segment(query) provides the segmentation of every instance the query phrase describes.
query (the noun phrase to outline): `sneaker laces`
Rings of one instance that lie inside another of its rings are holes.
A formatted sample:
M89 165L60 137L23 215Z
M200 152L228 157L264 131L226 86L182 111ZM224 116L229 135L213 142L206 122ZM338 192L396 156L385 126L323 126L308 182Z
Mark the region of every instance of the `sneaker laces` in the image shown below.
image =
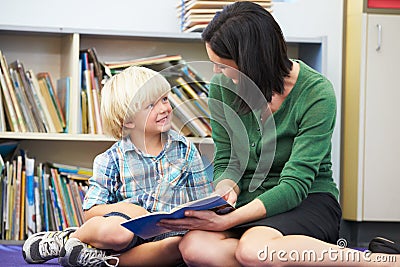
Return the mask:
M40 245L39 246L39 251L40 255L44 258L46 258L50 256L58 256L61 248L63 245L63 238L60 238L59 234L55 234L53 237L49 237L42 240Z
M81 266L88 266L99 267L104 266L101 264L104 264L109 267L114 267L118 266L119 262L119 258L111 255L109 257L104 250L100 250L95 248L87 248L82 250L77 261ZM115 264L111 264L107 262L110 260L115 260L116 262Z

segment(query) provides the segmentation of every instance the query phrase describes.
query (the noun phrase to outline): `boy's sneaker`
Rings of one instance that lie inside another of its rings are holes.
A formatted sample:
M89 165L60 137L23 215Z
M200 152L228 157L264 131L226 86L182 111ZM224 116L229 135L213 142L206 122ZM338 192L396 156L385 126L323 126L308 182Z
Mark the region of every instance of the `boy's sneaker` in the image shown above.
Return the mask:
M88 267L101 267L106 266L113 267L118 266L119 262L119 257L109 255L109 251L100 249L94 248L76 238L69 238L65 244L60 253L59 264L65 267L87 266ZM108 263L111 261L113 263Z
M51 259L59 257L61 249L64 245L68 237L71 233L76 231L77 227L71 227L61 231L53 231L41 232L31 235L24 243L22 251L24 260L28 263L42 263L47 261Z

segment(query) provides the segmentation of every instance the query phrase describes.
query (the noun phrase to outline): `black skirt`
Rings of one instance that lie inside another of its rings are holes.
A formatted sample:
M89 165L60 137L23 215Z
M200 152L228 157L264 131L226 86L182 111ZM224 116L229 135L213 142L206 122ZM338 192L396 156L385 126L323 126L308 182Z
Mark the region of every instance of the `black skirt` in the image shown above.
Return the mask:
M316 238L329 243L335 244L339 238L339 233L341 217L342 215L341 208L336 198L329 193L310 193L304 201L297 207L289 211L269 217L263 218L259 220L236 226L232 230L240 235L250 228L257 226L264 226L271 227L279 231L284 235L304 235Z

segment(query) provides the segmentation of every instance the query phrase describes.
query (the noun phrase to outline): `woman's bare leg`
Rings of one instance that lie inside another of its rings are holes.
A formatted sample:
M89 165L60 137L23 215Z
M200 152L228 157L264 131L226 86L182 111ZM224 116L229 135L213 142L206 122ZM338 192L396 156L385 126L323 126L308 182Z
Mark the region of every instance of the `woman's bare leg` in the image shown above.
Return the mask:
M234 254L239 240L235 238L230 232L216 232L196 231L189 231L183 238L179 246L180 251L184 260L187 265L192 267L199 266L206 266L210 267L215 266L226 266L228 267L241 266L236 260Z
M367 252L363 252L327 243L311 237L299 235L294 235L284 236L278 231L274 229L266 227L255 227L248 230L242 237L239 242L236 252L236 257L242 266L351 266L355 267L360 266L396 266L400 260L400 255L372 254ZM276 235L272 235L275 231Z

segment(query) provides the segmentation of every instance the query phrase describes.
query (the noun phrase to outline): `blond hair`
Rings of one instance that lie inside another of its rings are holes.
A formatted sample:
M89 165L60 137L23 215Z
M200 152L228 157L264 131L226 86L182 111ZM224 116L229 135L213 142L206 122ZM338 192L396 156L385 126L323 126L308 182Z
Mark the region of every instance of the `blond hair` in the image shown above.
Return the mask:
M170 91L170 85L166 79L160 74L150 69L143 67L132 66L115 75L107 81L102 90L101 95L101 114L104 132L115 138L119 139L128 135L124 126L124 122L132 120L136 112L142 108L143 103L152 102L157 100L163 95Z

